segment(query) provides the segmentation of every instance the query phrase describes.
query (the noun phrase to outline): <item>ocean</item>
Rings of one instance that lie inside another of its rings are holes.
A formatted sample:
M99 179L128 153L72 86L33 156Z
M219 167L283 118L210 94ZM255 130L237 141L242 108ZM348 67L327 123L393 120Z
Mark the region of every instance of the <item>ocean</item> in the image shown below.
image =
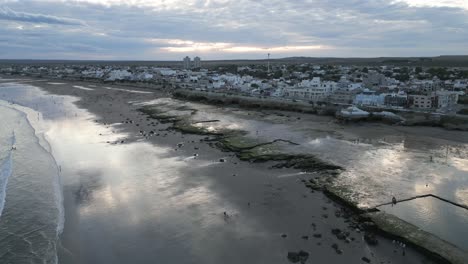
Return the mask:
M26 87L20 88L14 84L1 84L0 89L0 94L4 100L0 100L0 114L1 118L0 135L1 146L0 151L0 252L2 263L57 263L57 246L59 235L63 228L64 217L63 212L62 193L60 184L59 169L52 154L51 149L40 130L36 130L29 119L41 118L41 114L27 107L34 107L30 104L39 103L40 98L22 101L23 105L15 104L14 100L31 90Z

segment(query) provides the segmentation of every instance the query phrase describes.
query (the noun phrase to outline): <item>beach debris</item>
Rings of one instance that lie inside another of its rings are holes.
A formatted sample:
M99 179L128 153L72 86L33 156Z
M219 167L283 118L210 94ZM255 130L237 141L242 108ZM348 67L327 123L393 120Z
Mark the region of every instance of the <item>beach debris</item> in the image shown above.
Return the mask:
M362 257L361 260L367 263L370 263L372 261L370 259L366 257Z
M285 234L281 234L282 239L283 238L286 238L288 236Z
M309 256L309 253L305 251L301 250L298 252L288 252L288 253L287 257L290 262L295 263L299 263L297 262L304 263L307 261L307 260Z
M322 236L323 235L319 233L315 233L314 235L313 233L313 237L317 238L321 238Z
M224 158L221 158L220 157L219 162L223 162L222 163L226 161Z

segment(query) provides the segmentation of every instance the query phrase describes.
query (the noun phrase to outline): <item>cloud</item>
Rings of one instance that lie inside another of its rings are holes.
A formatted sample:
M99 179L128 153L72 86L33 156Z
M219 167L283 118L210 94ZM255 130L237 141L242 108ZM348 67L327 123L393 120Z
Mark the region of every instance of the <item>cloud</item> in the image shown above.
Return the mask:
M50 24L71 25L85 25L82 21L75 19L68 18L62 17L58 17L49 15L37 14L22 12L17 12L7 7L2 7L4 8L0 8L0 19L3 20L17 21L21 22L38 23Z
M67 53L67 59L107 56L116 59L143 59L147 60L178 59L184 55L201 56L205 59L244 58L264 58L269 51L273 57L292 56L344 56L348 57L391 56L431 56L445 54L468 54L468 9L464 8L464 0L425 1L411 0L336 0L332 1L314 0L235 0L169 0L159 1L137 0L22 0L9 2L7 6L25 13L0 8L0 36L5 36L3 53L11 57L18 56L60 58ZM65 27L51 27L44 23L70 25ZM53 14L57 16L37 15L33 14ZM16 42L19 46L29 48L14 48Z
M468 9L468 1L464 0L396 0L396 2L402 2L406 3L411 6L416 6L422 7L420 6L427 7L446 7L461 8Z

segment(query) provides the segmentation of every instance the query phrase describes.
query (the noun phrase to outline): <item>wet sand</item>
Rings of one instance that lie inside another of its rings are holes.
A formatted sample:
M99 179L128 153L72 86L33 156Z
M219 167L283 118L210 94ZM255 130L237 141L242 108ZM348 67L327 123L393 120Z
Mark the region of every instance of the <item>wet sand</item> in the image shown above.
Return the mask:
M199 140L205 137L164 130L170 125L148 120L130 101L149 101L161 95L156 92L152 94L137 93L103 88L101 84L71 83L49 85L45 82L30 83L54 94L76 96L81 99L75 103L84 110L71 113L67 122L62 122L47 134L52 144L57 161L62 167L65 214L65 227L61 238L62 250L60 256L61 263L273 263L288 263L287 252L309 252L308 263L363 263L363 257L374 263L432 263L424 255L408 247L404 249L387 239L377 235L378 245L372 246L364 241L364 231L356 229L351 213L318 191L312 192L304 186L298 177L283 177L300 172L292 169L271 169L271 164L242 162L231 153L222 152ZM357 127L342 133L343 137L363 136L369 130ZM324 134L335 129L328 118L311 116L323 122ZM142 137L140 131L159 131L160 136ZM346 239L338 238L336 228L348 233ZM77 85L93 90L72 88ZM441 133L428 130L423 133Z

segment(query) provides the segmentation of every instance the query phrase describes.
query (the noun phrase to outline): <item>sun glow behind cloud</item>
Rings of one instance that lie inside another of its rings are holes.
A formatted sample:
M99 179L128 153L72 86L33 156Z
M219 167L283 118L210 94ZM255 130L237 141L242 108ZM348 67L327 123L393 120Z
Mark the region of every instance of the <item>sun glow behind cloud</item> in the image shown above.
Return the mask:
M393 2L399 3L397 2L403 2L411 6L420 7L447 7L468 9L468 0L397 0Z
M161 45L160 50L168 52L180 53L189 52L223 52L238 53L261 52L286 52L312 50L318 50L322 49L331 48L326 46L320 45L308 45L274 46L268 46L263 47L259 46L248 46L240 45L235 43L213 42L197 42L188 40L174 39L148 39L147 41L154 44Z

